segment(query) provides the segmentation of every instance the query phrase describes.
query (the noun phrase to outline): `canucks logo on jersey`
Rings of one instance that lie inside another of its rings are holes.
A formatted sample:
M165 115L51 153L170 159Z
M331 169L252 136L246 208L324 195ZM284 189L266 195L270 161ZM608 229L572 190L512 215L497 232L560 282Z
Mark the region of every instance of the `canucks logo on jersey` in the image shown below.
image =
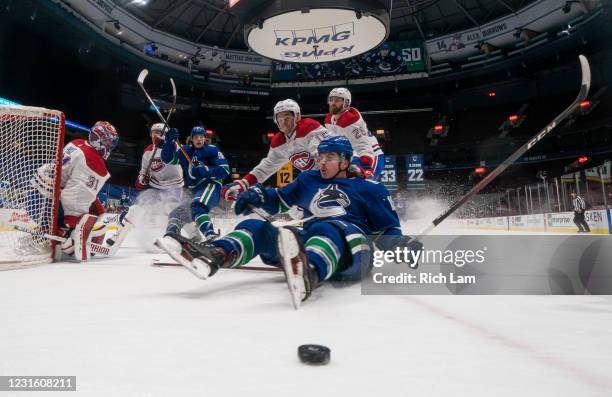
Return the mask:
M310 212L317 217L340 216L346 214L346 209L351 203L349 197L344 191L339 188L337 184L333 184L321 189L319 189L311 201L309 207Z

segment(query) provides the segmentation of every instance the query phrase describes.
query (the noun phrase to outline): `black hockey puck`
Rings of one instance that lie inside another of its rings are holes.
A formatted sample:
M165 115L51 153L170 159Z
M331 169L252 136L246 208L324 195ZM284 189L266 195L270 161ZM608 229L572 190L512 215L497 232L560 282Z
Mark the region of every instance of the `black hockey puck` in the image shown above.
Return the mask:
M329 363L330 359L330 349L326 346L310 344L298 346L298 356L300 360L304 363L312 365L325 365Z

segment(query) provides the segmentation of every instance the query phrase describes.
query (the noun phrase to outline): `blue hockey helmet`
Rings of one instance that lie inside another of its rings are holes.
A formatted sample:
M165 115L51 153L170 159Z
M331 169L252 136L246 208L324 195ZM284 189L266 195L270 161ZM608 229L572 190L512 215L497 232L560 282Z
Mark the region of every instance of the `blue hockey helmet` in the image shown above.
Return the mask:
M206 130L204 126L196 126L192 128L191 132L191 136L192 138L197 135L206 135Z
M318 147L318 153L338 153L342 158L347 159L351 158L353 153L353 149L351 144L349 140L344 136L333 136L322 140Z

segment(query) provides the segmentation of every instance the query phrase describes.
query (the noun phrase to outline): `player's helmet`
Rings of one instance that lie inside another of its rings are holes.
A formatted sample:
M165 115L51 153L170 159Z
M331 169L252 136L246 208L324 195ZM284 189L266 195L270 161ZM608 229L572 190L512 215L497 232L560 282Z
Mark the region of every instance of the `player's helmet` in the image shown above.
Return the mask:
M321 141L317 149L318 153L339 153L342 160L343 159L351 159L353 153L353 149L349 139L344 136L332 136Z
M197 135L206 135L206 130L204 126L196 126L192 128L191 132L191 136L192 138Z
M278 102L274 107L274 114L273 116L275 124L279 125L278 124L277 119L277 115L282 112L288 111L293 113L296 123L301 117L301 111L299 106L297 102L291 99L286 99Z
M390 46L388 44L384 43L378 48L381 50L390 50Z
M166 133L168 131L168 127L163 123L155 123L157 124L153 124L150 129L151 132L156 131L162 132L162 134Z
M114 126L107 122L101 121L97 121L90 130L89 137L89 144L96 149L105 160L108 158L117 145L119 140L118 134Z
M344 109L348 109L350 107L352 99L350 91L348 89L341 87L337 88L335 88L331 90L328 96L328 103L329 103L332 97L336 97L341 98L344 100Z

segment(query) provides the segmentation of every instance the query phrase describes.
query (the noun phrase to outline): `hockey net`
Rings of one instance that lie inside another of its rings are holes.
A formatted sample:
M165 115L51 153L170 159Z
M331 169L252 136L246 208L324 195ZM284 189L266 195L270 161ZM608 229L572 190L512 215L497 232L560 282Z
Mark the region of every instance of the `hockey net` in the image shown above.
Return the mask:
M51 262L53 258L53 243L48 239L13 229L11 225L15 225L50 234L57 234L57 218L59 198L65 120L63 112L48 109L22 106L0 105L0 270L16 268L36 264ZM41 189L41 183L33 183L35 179L44 181Z

